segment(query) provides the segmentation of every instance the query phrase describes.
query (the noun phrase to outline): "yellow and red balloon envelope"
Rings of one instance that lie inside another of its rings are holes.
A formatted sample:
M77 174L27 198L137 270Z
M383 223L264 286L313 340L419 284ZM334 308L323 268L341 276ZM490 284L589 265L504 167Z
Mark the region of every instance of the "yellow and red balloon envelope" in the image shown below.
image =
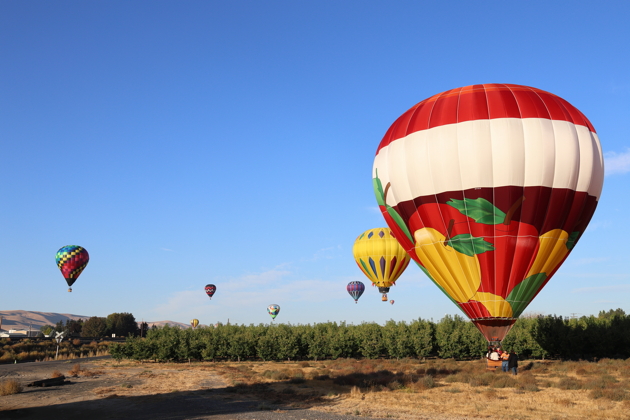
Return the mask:
M602 190L604 173L601 145L593 125L580 111L563 99L546 91L525 86L500 84L470 85L440 93L415 105L393 123L379 145L373 167L373 184L379 206L390 228L403 247L422 269L473 322L489 341L502 340L518 317L554 274L578 241L592 217Z

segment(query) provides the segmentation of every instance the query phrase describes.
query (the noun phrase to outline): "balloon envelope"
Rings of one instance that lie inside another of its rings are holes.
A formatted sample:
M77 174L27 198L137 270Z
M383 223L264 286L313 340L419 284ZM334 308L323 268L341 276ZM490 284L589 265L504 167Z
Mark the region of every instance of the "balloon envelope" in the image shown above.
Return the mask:
M56 261L57 265L67 282L68 286L71 286L75 282L89 262L89 255L86 249L80 246L74 245L68 245L59 249L56 254Z
M205 286L205 290L206 294L209 296L210 300L216 291L216 286L213 284L209 284Z
M267 310L269 314L274 320L277 315L278 315L280 310L280 306L276 304L272 304L268 306Z
M429 277L473 322L489 341L502 340L517 318L553 275L581 237L595 210L602 189L604 172L601 146L594 127L582 113L562 98L538 89L516 85L487 84L469 86L444 92L422 101L403 114L388 130L378 148L373 167L373 185L379 206L388 224L403 247Z
M348 283L347 287L347 291L355 301L356 304L357 302L360 297L364 292L365 288L365 286L362 282L358 281L352 281Z
M409 263L410 259L405 251L398 242L389 228L378 228L368 230L361 234L355 241L353 248L353 253L355 261L363 273L374 285L379 287L379 292L386 294L390 288L405 270Z
M197 319L193 319L190 321L190 325L194 328L196 328L198 326L199 322L199 320Z

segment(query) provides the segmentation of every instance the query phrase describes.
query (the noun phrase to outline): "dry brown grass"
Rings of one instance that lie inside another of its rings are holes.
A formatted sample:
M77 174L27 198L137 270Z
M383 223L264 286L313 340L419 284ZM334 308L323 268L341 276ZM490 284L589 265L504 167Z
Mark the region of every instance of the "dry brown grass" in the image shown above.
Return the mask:
M540 419L545 420L560 419L577 420L595 418L617 420L627 420L630 407L630 378L627 372L630 368L630 361L606 361L597 363L546 361L521 362L522 368L517 376L500 372L486 371L484 361L426 360L356 360L341 359L332 361L288 362L228 362L181 364L145 364L130 362L121 367L103 367L107 374L119 380L118 385L94 391L101 397L170 393L174 390L202 390L209 373L218 373L226 380L226 391L238 394L239 398L258 397L271 406L294 406L344 414L403 419L444 418ZM123 384L132 384L130 388L123 387Z
M79 363L76 363L70 371L68 371L68 375L71 377L78 377L80 372L81 372L81 368Z
M0 382L0 396L4 396L16 394L22 392L23 388L17 380L10 379Z
M57 370L54 370L51 375L51 378L57 378L65 376L59 371Z

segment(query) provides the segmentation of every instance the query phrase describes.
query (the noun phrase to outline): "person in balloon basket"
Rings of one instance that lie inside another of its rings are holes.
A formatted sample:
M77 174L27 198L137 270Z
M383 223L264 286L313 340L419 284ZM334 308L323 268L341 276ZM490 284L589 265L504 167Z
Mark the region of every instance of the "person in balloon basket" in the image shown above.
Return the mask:
M513 375L517 375L518 361L518 357L516 353L515 353L513 349L509 354L508 361L508 371L512 371Z
M502 363L502 371L504 372L508 372L508 368L509 354L507 351L503 351L500 356Z
M486 356L488 360L498 361L499 359L499 354L496 349L492 346L490 346L488 350L488 352Z

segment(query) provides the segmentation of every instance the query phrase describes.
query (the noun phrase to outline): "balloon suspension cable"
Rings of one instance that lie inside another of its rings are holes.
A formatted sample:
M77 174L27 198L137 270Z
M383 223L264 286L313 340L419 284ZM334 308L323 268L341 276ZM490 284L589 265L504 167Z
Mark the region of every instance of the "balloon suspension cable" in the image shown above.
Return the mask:
M501 340L492 340L487 343L495 348L497 348L501 347Z

